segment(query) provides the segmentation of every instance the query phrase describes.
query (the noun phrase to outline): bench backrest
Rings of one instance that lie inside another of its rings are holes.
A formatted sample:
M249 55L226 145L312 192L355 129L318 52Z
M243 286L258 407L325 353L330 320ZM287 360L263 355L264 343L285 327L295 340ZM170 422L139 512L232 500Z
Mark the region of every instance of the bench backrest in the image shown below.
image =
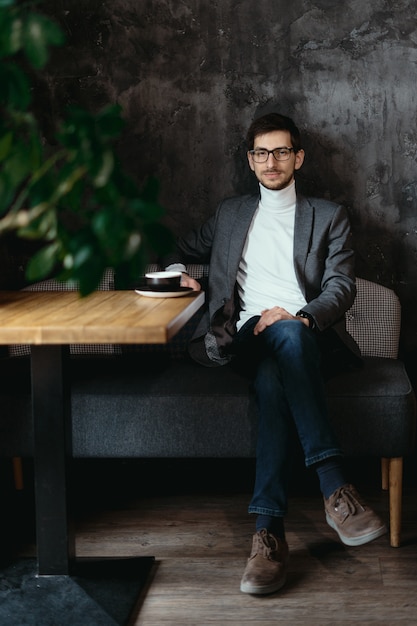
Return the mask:
M357 295L353 305L346 314L346 323L347 329L359 346L363 355L390 358L398 358L401 324L401 307L399 299L394 291L378 284L361 278L357 278Z

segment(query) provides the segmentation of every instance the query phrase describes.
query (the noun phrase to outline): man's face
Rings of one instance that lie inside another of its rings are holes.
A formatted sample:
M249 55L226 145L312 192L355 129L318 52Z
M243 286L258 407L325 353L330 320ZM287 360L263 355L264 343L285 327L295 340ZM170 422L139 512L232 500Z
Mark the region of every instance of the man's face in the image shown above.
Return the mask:
M304 160L304 151L300 149L297 153L291 152L289 159L285 161L277 161L273 155L269 153L267 162L259 163L255 162L252 155L248 152L248 161L250 167L255 174L259 182L265 187L272 190L280 190L285 188L294 182L294 172L300 168ZM274 150L277 148L292 148L291 136L288 131L274 131L269 133L255 136L253 149L259 149Z

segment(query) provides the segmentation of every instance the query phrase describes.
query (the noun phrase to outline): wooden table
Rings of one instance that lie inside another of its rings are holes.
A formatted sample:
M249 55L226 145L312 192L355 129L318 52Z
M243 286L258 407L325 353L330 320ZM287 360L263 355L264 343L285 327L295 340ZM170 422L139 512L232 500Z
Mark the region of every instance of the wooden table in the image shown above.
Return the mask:
M113 343L162 344L168 342L203 304L205 295L201 292L177 298L153 298L140 296L133 291L97 291L85 298L80 298L78 292L70 291L0 291L0 344L54 345L92 343L103 344Z
M69 344L128 344L167 343L204 303L204 292L194 292L178 298L153 298L140 296L133 291L98 291L83 299L77 292L64 291L2 291L0 295L0 344L31 344L32 406L34 425L34 459L38 569L40 575L68 575L72 569L75 557L75 542L69 518L66 492L67 478L67 460L71 454L70 383L64 372Z

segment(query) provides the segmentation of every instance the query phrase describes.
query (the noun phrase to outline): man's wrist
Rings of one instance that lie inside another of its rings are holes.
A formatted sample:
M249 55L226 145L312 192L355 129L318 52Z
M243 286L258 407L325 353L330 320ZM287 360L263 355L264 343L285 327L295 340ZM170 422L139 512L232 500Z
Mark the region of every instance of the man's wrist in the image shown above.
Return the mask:
M316 326L313 316L305 311L301 310L296 313L296 317L300 317L300 318L308 320L308 325L310 329L315 330Z

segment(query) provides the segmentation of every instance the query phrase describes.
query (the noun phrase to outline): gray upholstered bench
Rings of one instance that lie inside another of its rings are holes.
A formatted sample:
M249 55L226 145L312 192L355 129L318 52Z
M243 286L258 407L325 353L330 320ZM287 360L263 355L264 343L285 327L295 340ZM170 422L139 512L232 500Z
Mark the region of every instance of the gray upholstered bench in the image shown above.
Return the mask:
M255 403L250 382L236 373L231 367L205 368L192 362L186 355L186 346L195 325L195 319L185 327L168 347L96 346L71 347L73 456L83 458L199 458L246 458L255 456L257 420ZM362 350L365 362L362 370L334 377L327 386L330 415L347 456L374 456L383 459L383 488L389 488L391 546L399 546L400 540L403 457L413 452L415 429L415 397L403 364L397 359L401 319L400 303L393 291L359 278L356 302L347 314L347 326ZM23 354L22 358L4 358L1 362L0 390L2 411L0 423L0 454L11 456L30 456L32 448L29 371L27 354L30 350L11 346L9 355ZM190 275L199 278L207 275L207 266L189 266ZM100 288L114 288L112 273L108 271ZM64 288L49 281L32 288Z

